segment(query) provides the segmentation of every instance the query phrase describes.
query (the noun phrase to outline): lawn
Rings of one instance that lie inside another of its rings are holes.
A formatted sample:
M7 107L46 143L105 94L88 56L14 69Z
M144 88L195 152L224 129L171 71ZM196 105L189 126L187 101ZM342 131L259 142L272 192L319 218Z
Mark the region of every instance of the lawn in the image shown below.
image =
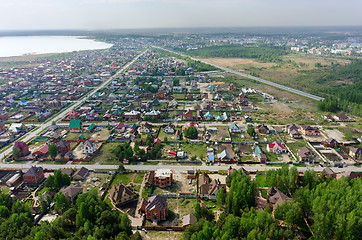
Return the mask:
M144 176L144 174L142 173L136 173L135 180L134 178L134 183L138 183L141 184L143 180Z
M287 145L289 148L293 153L293 154L297 155L297 153L299 150L301 148L306 146L306 143L302 140L297 141L292 143L287 143Z
M166 239L181 240L183 235L183 232L177 231L148 231L146 235L148 235L150 239L155 239L162 240Z
M267 189L260 189L261 194L263 198L267 199Z
M100 150L97 153L93 159L92 162L99 162L102 164L118 164L120 163L117 159L115 155L112 151L115 147L121 144L122 143L104 143Z
M149 196L149 195L151 191L151 188L145 186L143 189L142 194L142 198L146 199L147 201Z
M179 214L179 218L182 219L183 216L192 213L194 213L194 207L196 203L196 199L186 199L183 198L179 199L167 199L169 211L170 210L178 214Z
M266 177L263 173L262 175L256 175L256 177L255 177L258 183L259 187L267 187L266 182Z
M118 184L122 183L126 185L130 183L132 181L134 173L124 173L122 174L118 173L113 180L111 184L111 186L116 185L120 185Z
M188 143L186 144L182 144L182 145L181 149L186 152L188 157L191 157L196 155L198 159L199 158L200 160L200 156L205 157L206 157L206 144L200 143Z
M267 161L272 162L277 162L281 160L278 159L278 155L274 153L272 153L265 151L265 154L267 158Z
M43 187L40 191L37 192L37 195L42 195L44 192L51 191L51 189L47 187Z

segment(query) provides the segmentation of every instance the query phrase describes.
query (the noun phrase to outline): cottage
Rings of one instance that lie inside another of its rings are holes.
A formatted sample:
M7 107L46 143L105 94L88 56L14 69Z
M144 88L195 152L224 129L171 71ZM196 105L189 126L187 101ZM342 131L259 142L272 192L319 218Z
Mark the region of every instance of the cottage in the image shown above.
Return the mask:
M32 166L23 176L24 182L28 185L32 186L36 186L44 180L44 172L42 167L38 167Z
M23 123L12 123L9 128L8 131L14 134L15 134L22 133L20 132L26 131L27 128L26 127Z
M186 110L183 114L184 119L187 120L193 120L194 117L192 111L190 110Z
M295 124L291 123L289 124L287 124L286 127L286 131L289 135L293 129L294 130L298 131L298 128Z
M114 205L118 207L128 203L132 201L134 198L134 193L132 188L128 187L123 184L118 185L120 186L113 185L111 189L109 191L109 197Z
M313 156L313 151L310 149L306 147L302 147L298 152L297 154L298 154L300 161L310 161Z
M70 142L62 140L57 142L56 143L58 155L59 154L63 156L68 152L70 151Z
M301 127L300 125L300 129L301 133L307 136L318 136L320 133L318 129L314 127L302 125Z
M151 134L153 132L152 127L152 125L146 122L147 123L142 124L138 129L138 131L142 134Z
M21 141L16 141L14 145L14 147L15 147L20 151L20 155L21 157L24 156L28 155L30 152L28 146L25 142Z
M292 129L294 130L291 130L289 134L292 138L297 139L303 138L302 137L302 136L299 131Z
M285 194L276 188L272 187L273 188L269 188L267 192L267 200L268 202L273 208L274 209L286 201L293 201L293 199L289 197Z
M205 119L208 120L212 120L213 119L213 115L209 110L204 116Z
M79 119L70 119L69 126L69 131L72 132L80 132L81 130L81 120Z
M334 139L333 138L330 138L326 139L327 140L321 142L321 143L324 147L328 147L337 148L339 143Z
M158 169L155 171L154 178L154 185L158 186L162 188L169 186L172 184L173 177L172 170L170 169Z
M161 114L161 112L157 110L153 109L152 111L145 113L145 117L159 119Z
M322 172L322 173L324 176L328 176L332 178L335 178L336 176L336 174L332 169L328 168L324 168Z
M223 150L221 153L217 154L218 161L223 162L228 162L232 161L232 159L229 154L226 150Z
M221 184L219 180L220 179L215 179L210 182L210 179L208 175L204 173L203 173L199 175L199 194L200 198L208 199L211 200L216 201L216 197L218 192L221 188L224 188L226 191L226 184Z
M191 213L192 214L185 215L183 218L183 227L187 227L195 223L197 222L195 221L197 221L195 216Z
M242 131L240 127L239 126L238 127L236 123L232 123L228 128L231 133L241 133Z
M68 118L71 119L78 119L79 117L79 113L73 110L68 113Z
M33 153L34 156L37 157L46 156L48 153L48 144L46 144L40 148Z
M287 150L285 146L281 143L273 142L274 143L267 144L267 151L270 152L278 154L287 153Z
M167 124L163 129L164 133L169 134L174 134L175 132L175 125L174 125L171 123Z
M115 128L116 132L121 133L125 132L125 127L124 123L120 122L115 126Z
M361 158L362 154L362 148L356 147L354 147L350 149L349 154L349 155L355 159L357 159Z
M74 184L67 186L66 186L60 189L61 192L73 203L75 203L75 201L78 195L83 192L83 188L81 187L79 183L75 184Z
M84 142L83 142L81 147L82 151L82 153L88 156L90 156L94 154L97 150L97 146L96 142L95 142L88 140Z
M87 168L83 167L79 168L81 169L76 170L72 176L72 179L77 180L83 180L88 176L89 172L89 170Z
M263 125L258 125L257 128L257 132L263 134L269 134L269 129L266 125L262 124Z
M154 195L156 196L149 197L148 201L144 201L142 202L141 211L145 212L146 219L148 219L152 221L156 221L166 220L166 219L168 215L168 209L167 198L160 195Z
M138 111L133 110L129 112L125 112L124 115L126 121L128 121L139 120L141 117L141 113Z
M338 121L349 121L350 119L347 115L343 114L336 114L334 117L335 120Z
M86 128L86 132L89 132L87 133L92 132L93 132L93 131L96 127L97 126L93 123L92 123Z

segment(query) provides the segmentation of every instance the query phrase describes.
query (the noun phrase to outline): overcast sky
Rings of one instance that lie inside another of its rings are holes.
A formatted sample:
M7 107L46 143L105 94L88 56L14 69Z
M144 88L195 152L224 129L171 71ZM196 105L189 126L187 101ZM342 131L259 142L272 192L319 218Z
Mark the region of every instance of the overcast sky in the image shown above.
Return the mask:
M85 29L89 30L106 29L154 28L191 27L216 27L269 26L335 26L346 25L351 26L362 25L362 0L252 0L0 0L0 30L24 30L47 29Z

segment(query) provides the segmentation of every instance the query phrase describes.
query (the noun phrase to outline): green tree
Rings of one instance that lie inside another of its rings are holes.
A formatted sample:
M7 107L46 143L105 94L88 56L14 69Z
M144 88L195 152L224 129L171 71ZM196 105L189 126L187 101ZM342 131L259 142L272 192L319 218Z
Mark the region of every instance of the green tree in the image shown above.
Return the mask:
M48 145L48 150L50 157L54 159L57 155L57 146L53 143Z
M224 188L221 188L217 193L217 202L219 206L224 206L226 198L226 192Z
M65 195L60 191L55 196L54 201L55 199L54 207L55 211L61 214L68 210L71 205L69 201Z
M250 136L254 138L256 135L256 133L254 127L250 126L248 126L247 131L247 132Z
M14 146L13 149L13 150L12 154L14 159L17 159L21 157L21 152L19 148Z
M201 208L199 203L196 203L194 209L194 214L197 220L200 220L201 218Z

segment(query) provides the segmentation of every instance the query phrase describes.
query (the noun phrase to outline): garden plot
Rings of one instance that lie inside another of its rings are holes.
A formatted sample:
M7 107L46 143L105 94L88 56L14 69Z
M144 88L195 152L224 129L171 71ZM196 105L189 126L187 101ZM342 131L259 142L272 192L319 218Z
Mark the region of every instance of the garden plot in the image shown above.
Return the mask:
M226 139L224 138L229 138L229 136L228 131L226 127L218 127L217 130L218 128L217 132L211 132L209 131L210 136L210 140L216 142L223 141Z
M103 140L107 140L110 134L110 130L109 130L106 128L98 128L101 130L96 132L91 135L90 140L96 141Z
M333 138L338 142L346 142L345 137L343 133L336 129L324 129L324 131L328 136L329 138Z
M232 144L221 144L219 145L218 146L218 153L219 153L225 150L229 153L231 159L232 157L232 160L235 156L235 153L234 153Z

